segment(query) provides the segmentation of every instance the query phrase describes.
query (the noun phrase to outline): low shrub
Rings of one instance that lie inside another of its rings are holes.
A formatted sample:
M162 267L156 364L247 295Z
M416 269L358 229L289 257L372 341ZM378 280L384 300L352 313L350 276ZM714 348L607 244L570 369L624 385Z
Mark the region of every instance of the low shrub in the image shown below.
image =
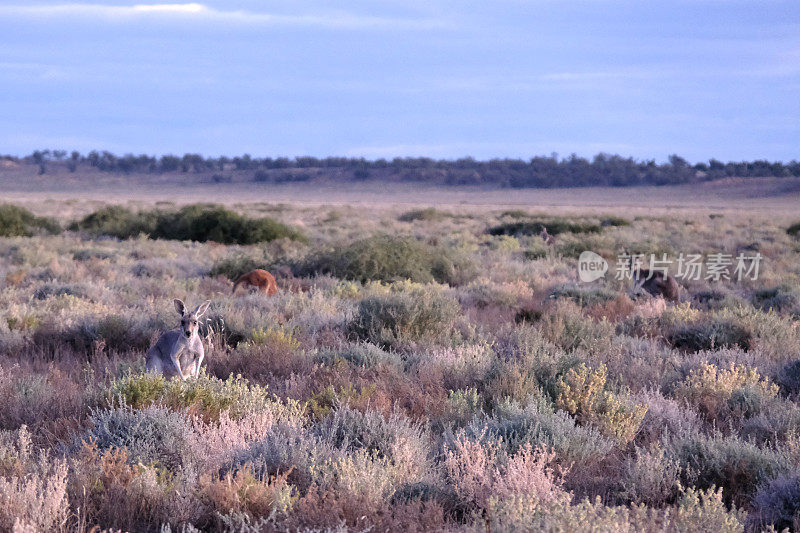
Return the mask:
M391 346L399 342L418 340L424 338L434 338L451 330L461 312L461 308L456 300L436 290L429 289L372 296L361 300L350 328L353 333L359 338L384 347Z
M753 500L752 509L748 516L747 525L747 531L790 531L795 530L800 522L800 476L796 475L778 477L759 489Z
M547 339L569 352L581 348L593 350L598 346L610 345L615 330L614 325L605 320L597 321L582 314L579 309L573 302L561 300L555 302L554 308L545 310L538 324Z
M157 219L154 213L140 212L134 212L121 206L112 205L102 208L86 216L79 221L73 222L68 228L73 231L84 231L95 236L107 236L122 239L126 239L143 234L150 234L154 231Z
M605 506L599 498L593 501L587 499L572 505L569 496L557 500L546 506L539 505L535 500L522 498L508 499L491 498L485 525L479 522L472 530L511 531L654 531L712 531L724 533L743 533L744 512L735 509L729 510L723 501L721 491L712 489L700 491L690 488L684 491L675 508L653 509L642 506Z
M148 466L136 458L131 457L126 449L113 447L106 449L100 448L96 442L85 442L72 459L69 492L78 519L86 523L99 524L122 531L150 531L156 529L172 518L171 513L176 506L171 505L180 497L173 478L162 464L153 463Z
M786 231L789 235L796 237L800 234L800 221L789 226Z
M741 507L748 506L759 486L778 476L786 474L793 468L788 458L779 450L768 448L759 448L756 444L733 437L724 437L720 435L707 436L695 433L678 436L665 442L664 446L670 456L678 460L681 467L681 481L684 486L693 486L699 489L708 489L715 487L722 489L726 502Z
M611 301L618 297L618 293L607 288L603 287L594 287L588 288L572 285L563 285L553 289L549 294L549 298L554 299L568 299L583 307L600 303L601 304Z
M235 513L250 520L286 514L298 499L296 488L287 483L288 472L275 476L266 477L262 475L255 475L248 464L234 472L228 472L220 476L206 475L200 478L197 489L197 497L209 510L213 524L206 524L218 530L224 529L221 517L230 513Z
M701 309L712 310L720 310L728 308L736 308L746 304L742 297L730 291L716 290L712 289L700 291L694 294L692 298L695 305Z
M779 372L776 381L788 394L797 395L800 391L800 359L790 361L784 365Z
M64 531L70 514L67 491L68 483L68 464L62 459L54 457L44 450L36 450L32 447L31 435L23 425L17 432L0 433L0 495L0 530L9 532L48 531Z
M548 255L548 249L543 245L534 245L529 248L523 251L523 256L526 260L533 261L546 258Z
M631 221L623 217L615 216L612 215L601 218L601 226L623 227L631 225Z
M509 453L513 453L526 444L535 443L545 446L555 452L560 462L566 465L573 464L579 468L597 463L607 456L614 447L614 442L600 433L595 427L577 425L575 419L563 411L556 411L542 402L533 400L523 404L510 401L502 403L496 407L492 416L487 418L474 418L463 430L473 439L489 442L502 442Z
M553 219L551 220L545 220L527 221L506 223L491 227L486 231L491 235L508 235L512 236L527 235L537 235L541 232L543 228L547 228L548 234L555 235L568 232L573 233L599 233L603 230L600 225L584 222L573 222L560 219Z
M685 380L679 383L675 389L675 398L684 399L697 408L708 420L719 423L729 420L752 417L761 412L763 406L769 401L775 398L779 387L763 377L755 370L750 370L743 366L731 363L727 369L722 369L712 364L704 364L698 369L692 370Z
M61 228L57 221L53 219L42 217L37 217L27 210L23 208L10 204L0 204L0 237L26 236L30 236L41 233L50 234L57 234L61 232Z
M34 298L38 300L44 300L51 297L56 297L68 295L80 298L86 298L89 294L89 288L82 284L64 284L52 282L50 283L46 283L38 287L33 294Z
M751 350L753 340L753 335L751 331L733 321L714 319L709 321L689 324L674 329L667 334L667 340L675 348L693 352L703 350L715 350L726 348L738 347L745 351Z
M440 211L434 208L426 208L422 209L418 209L409 211L402 214L397 219L402 222L425 221L437 221L447 217L453 217L451 213Z
M428 455L429 437L421 425L413 422L398 413L385 417L379 413L371 410L363 412L343 406L334 410L314 428L313 433L326 443L339 450L351 451L364 451L374 458L385 459L392 465L395 476L403 482L411 482L422 478L429 466Z
M299 275L328 274L336 277L365 283L369 281L389 281L409 280L422 283L437 281L441 283L457 284L466 282L475 277L476 268L472 261L463 256L428 245L409 237L392 237L385 234L356 241L343 247L323 253L313 253L303 262L295 266L295 273Z
M135 409L125 406L94 411L90 417L90 427L77 444L81 447L84 442L94 442L99 450L127 449L129 460L156 465L172 471L192 460L193 452L189 443L189 435L192 430L190 422L185 413L175 412L166 407L154 405L140 409Z
M758 290L753 293L752 302L754 306L764 311L768 311L773 310L779 312L790 311L794 309L800 309L800 297L797 292L788 289L784 287L775 287L773 288Z
M606 369L603 365L599 369L591 370L582 363L579 367L571 369L558 380L557 387L556 406L575 416L581 423L591 423L597 426L602 433L614 439L621 444L626 444L633 439L641 424L647 410L646 406L619 399L605 389L606 379Z
M302 241L306 239L300 231L267 217L256 219L250 218L213 204L195 204L186 206L177 211L163 211L159 210L135 213L121 206L110 206L97 211L72 224L71 229L85 231L93 235L105 235L121 239L125 239L141 234L146 234L155 239L186 240L203 242L212 241L229 244L251 244L283 238Z
M334 362L338 359L344 360L357 367L366 369L378 367L382 365L398 366L402 365L402 360L398 354L384 350L378 346L369 342L358 342L350 345L342 349L338 350L323 351L317 355L317 359L329 363Z
M679 496L681 467L676 459L668 456L663 447L658 444L653 444L649 449L637 448L635 457L629 457L623 465L623 475L622 482L624 499L633 503L642 504L654 507L661 507L673 503Z
M300 415L302 408L296 401L280 402L263 387L253 384L242 378L231 376L225 380L207 376L202 373L197 379L185 381L164 379L161 375L147 373L139 374L131 373L118 378L111 382L105 394L106 405L132 409L144 409L152 405L161 405L176 410L186 410L207 420L218 420L222 412L227 412L232 419L239 419L253 414L269 412L277 418L288 420Z
M557 501L562 501L567 494L550 464L555 456L543 449L533 449L530 443L526 443L516 453L505 453L500 443L474 441L461 432L446 449L444 455L444 465L449 479L457 495L465 505L486 510L492 499L501 500L519 498L533 499L538 507Z
M212 241L229 244L251 244L283 238L294 240L304 240L305 238L299 231L268 217L253 219L239 214L220 206L196 204L184 207L177 212L162 212L158 215L156 225L152 235L155 238L197 241L201 242Z

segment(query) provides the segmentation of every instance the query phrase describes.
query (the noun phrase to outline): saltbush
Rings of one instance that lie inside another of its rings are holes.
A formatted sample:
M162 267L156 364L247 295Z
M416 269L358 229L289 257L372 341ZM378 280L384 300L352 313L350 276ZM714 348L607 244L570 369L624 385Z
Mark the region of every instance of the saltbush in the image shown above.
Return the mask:
M140 461L144 464L154 464L172 470L188 463L193 457L193 451L189 443L189 436L192 430L190 421L185 413L173 411L166 407L153 405L137 410L127 406L97 410L93 412L89 418L91 426L84 434L79 445L85 442L92 442L102 450L127 448L128 458L133 461Z
M96 236L103 235L125 239L141 234L145 234L156 239L203 241L212 241L229 244L251 244L283 238L302 241L306 239L300 231L267 217L255 219L236 213L223 207L210 204L196 204L186 206L177 211L168 211L134 212L119 206L110 206L97 211L72 224L69 229L81 230Z
M602 287L592 287L588 288L572 285L563 285L553 289L549 294L549 298L554 299L568 299L583 307L601 303L605 303L613 300L619 296L618 292Z
M753 333L748 329L737 323L726 320L713 319L705 322L692 323L672 329L667 335L667 339L674 348L688 351L715 350L726 348L738 347L745 351L749 350L753 343Z
M605 389L606 381L606 367L602 366L595 370L590 370L584 363L578 367L570 369L557 383L556 406L575 416L581 423L591 423L597 426L602 433L614 439L621 444L626 444L634 438L647 410L646 406L620 399Z
M38 233L53 234L61 233L61 227L55 220L43 217L37 217L27 210L23 208L10 204L0 204L0 237L27 236L31 236Z
M447 217L452 217L452 214L438 210L434 208L426 208L422 209L418 209L409 211L402 214L397 219L402 222L425 221L437 221Z
M373 237L359 240L340 248L321 253L315 251L303 262L295 266L294 270L298 275L321 274L329 274L336 277L365 283L369 281L390 281L410 280L415 282L424 283L435 281L453 284L464 283L475 276L475 268L472 262L457 254L428 245L409 237L395 237L387 235L378 235Z
M89 214L79 221L73 222L68 229L75 231L84 231L95 236L107 236L122 239L127 239L142 234L150 234L155 230L156 218L153 213L141 212L134 212L121 206L112 205L102 208Z
M787 475L778 477L759 489L753 500L752 510L748 517L747 526L749 531L764 531L771 526L776 531L795 530L800 522L800 475Z
M225 380L208 376L203 373L196 379L183 381L179 380L167 380L157 374L135 374L131 373L118 378L111 382L105 396L105 400L108 405L142 409L152 405L163 405L175 410L187 409L207 420L218 420L222 412L227 412L232 419L238 419L256 414L269 412L277 418L287 420L300 416L303 408L295 401L282 402L269 393L265 388L255 384L251 384L243 378L231 376Z
M494 226L488 229L489 235L508 235L512 236L525 235L538 235L545 227L550 235L556 235L567 232L574 233L600 233L602 229L601 225L585 222L573 222L561 219L553 219L551 220L545 220L527 221L507 223Z
M401 292L368 297L360 301L350 329L357 337L381 346L390 346L402 341L412 341L427 337L437 337L451 330L460 314L461 308L456 300L436 290L431 289L409 292Z
M735 418L747 418L757 415L765 404L778 394L778 386L761 376L755 369L751 370L743 366L730 363L729 367L722 369L712 364L704 364L699 368L694 370L681 382L675 387L675 398L685 399L711 421L721 422Z
M733 437L725 437L718 435L684 434L665 441L664 446L667 453L678 461L681 467L681 480L684 485L704 489L715 487L721 488L726 501L741 507L749 504L759 486L780 475L786 474L793 468L789 458L784 452L767 447L759 448L756 444Z
M467 435L482 442L501 442L508 452L514 453L521 447L528 443L541 444L554 451L559 459L565 464L574 464L581 467L596 463L604 458L614 448L614 442L603 435L594 427L577 425L575 419L563 411L555 411L543 402L534 400L523 404L509 401L497 406L492 416L484 418L475 418L464 429Z
M754 306L764 311L774 310L778 312L790 311L794 309L800 309L800 297L797 292L791 290L785 287L775 287L771 288L758 290L753 293L752 300Z

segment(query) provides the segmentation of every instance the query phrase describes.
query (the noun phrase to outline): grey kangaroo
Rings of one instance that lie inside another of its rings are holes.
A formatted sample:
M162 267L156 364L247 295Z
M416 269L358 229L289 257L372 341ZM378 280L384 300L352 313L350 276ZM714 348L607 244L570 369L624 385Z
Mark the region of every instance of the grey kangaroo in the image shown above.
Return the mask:
M184 302L179 299L174 299L174 304L177 311L181 316L181 322L178 328L167 331L161 335L156 343L148 351L146 355L146 371L160 373L169 378L177 376L184 380L190 377L197 378L204 356L204 348L198 333L198 320L207 310L211 302L207 300L201 304L192 312L187 312Z

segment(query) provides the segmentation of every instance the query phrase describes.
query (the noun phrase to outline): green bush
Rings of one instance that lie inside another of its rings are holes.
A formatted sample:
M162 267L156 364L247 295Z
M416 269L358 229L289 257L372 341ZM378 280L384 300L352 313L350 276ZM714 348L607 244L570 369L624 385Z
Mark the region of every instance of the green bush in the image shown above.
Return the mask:
M291 401L284 403L274 397L263 387L249 383L246 379L232 376L225 380L220 379L201 373L197 379L185 381L175 380L166 380L161 374L125 374L111 382L105 396L105 402L110 407L122 405L135 409L142 409L155 404L160 404L175 410L189 409L191 413L200 415L207 420L218 420L222 412L228 412L231 418L238 419L257 413L270 412L287 420L299 417L303 411L299 403Z
M560 219L516 222L501 224L490 228L487 232L491 235L509 235L513 236L524 235L537 235L541 232L543 228L547 228L548 233L552 235L569 232L574 233L600 233L602 229L601 225L584 222L572 222Z
M632 224L629 220L622 217L611 215L613 216L607 216L601 219L601 226L609 226L618 227L629 226Z
M105 235L125 239L144 233L155 239L186 240L203 242L212 241L229 244L240 244L244 245L284 238L295 240L306 240L299 231L270 218L253 219L229 210L223 207L209 204L195 204L184 207L178 211L162 211L158 210L134 213L128 209L118 206L110 206L97 211L72 224L69 229L85 231L93 235Z
M120 206L107 206L92 213L80 220L71 224L69 229L75 231L82 230L96 236L103 235L123 239L134 237L140 234L150 234L155 230L156 218L153 213L140 212L135 213L128 209Z
M389 281L410 280L415 282L424 283L435 281L452 284L462 283L475 276L475 266L471 261L459 255L427 245L409 237L396 237L385 235L378 235L372 237L356 241L344 247L326 252L311 254L303 263L296 266L295 271L298 275L324 274L365 283L369 281Z
M667 340L673 347L688 351L712 350L724 348L738 347L747 352L752 346L752 332L739 324L729 321L716 319L707 322L691 324L676 328L667 334Z
M462 310L457 301L434 290L421 290L409 292L394 293L369 297L360 302L350 329L360 338L382 346L390 346L398 342L415 340L426 337L435 337L444 333L451 329Z
M42 233L57 234L61 232L61 228L55 220L43 217L37 217L27 210L23 208L10 204L2 204L0 207L0 237L25 236L31 236L38 233Z
M797 237L800 233L800 222L797 222L788 227L786 231L789 235Z
M606 370L605 365L593 371L581 363L577 369L571 369L558 380L557 388L556 406L575 416L580 423L592 423L605 435L624 445L630 442L636 434L647 410L646 406L620 399L606 389Z
M403 222L424 221L437 221L447 217L453 217L451 213L444 212L433 208L427 208L423 209L418 209L409 211L402 214L398 217L398 220Z

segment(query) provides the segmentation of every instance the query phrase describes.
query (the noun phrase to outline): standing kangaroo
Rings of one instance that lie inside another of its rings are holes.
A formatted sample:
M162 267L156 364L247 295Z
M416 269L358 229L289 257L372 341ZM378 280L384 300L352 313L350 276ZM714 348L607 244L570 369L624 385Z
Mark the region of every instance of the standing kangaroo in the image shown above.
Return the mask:
M254 287L270 296L277 292L277 284L273 275L262 269L255 269L248 273L241 276L235 280L232 292L232 294L235 293L239 285Z
M542 238L546 245L550 246L555 244L556 239L554 235L549 234L546 228L546 227L543 226L541 231L539 235Z
M204 348L198 333L198 320L207 310L211 302L207 301L201 304L192 312L187 312L184 302L179 299L174 299L174 304L177 311L181 316L181 322L179 326L162 334L157 341L148 351L146 355L146 371L160 373L169 378L177 376L184 380L190 377L197 378L204 356Z

